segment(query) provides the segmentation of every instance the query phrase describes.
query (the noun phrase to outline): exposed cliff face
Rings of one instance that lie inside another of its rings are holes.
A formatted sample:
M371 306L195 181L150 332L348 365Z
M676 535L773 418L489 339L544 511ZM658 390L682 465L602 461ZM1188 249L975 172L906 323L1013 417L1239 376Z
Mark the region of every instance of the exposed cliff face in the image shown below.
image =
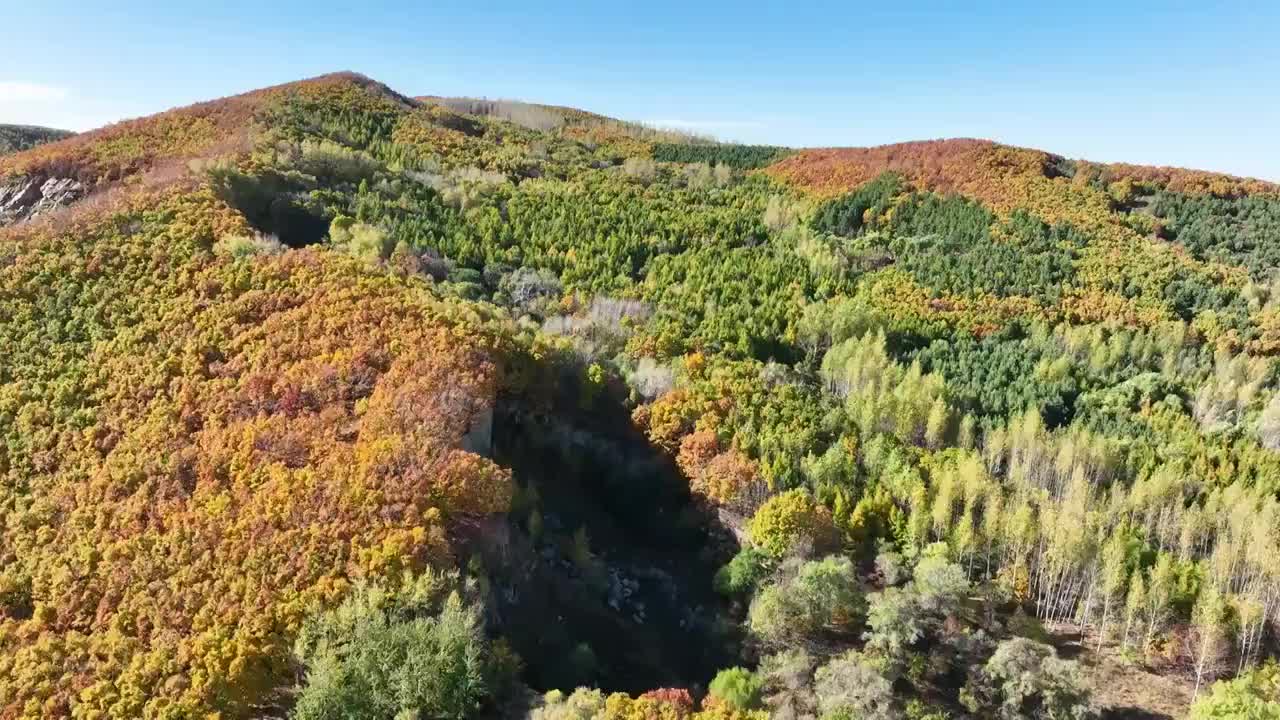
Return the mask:
M28 219L57 208L65 206L81 198L85 193L85 185L73 179L66 178L35 176L24 176L0 181L0 226L6 225Z

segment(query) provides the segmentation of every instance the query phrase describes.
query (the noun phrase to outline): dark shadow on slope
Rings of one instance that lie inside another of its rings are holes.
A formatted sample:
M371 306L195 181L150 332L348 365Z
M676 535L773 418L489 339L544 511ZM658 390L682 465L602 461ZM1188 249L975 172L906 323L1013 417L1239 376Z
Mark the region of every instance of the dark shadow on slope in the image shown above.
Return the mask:
M1050 633L1048 642L1055 647L1060 658L1068 660L1078 660L1084 652L1084 635L1079 629L1071 629Z
M714 593L711 583L715 571L725 560L726 545L711 519L695 507L671 460L634 428L623 403L596 402L593 411L537 413L510 402L501 406L494 419L494 455L499 464L512 468L517 483L524 489L511 516L510 538L500 558L489 558L498 631L526 661L526 683L539 690L594 685L608 691L641 692L660 687L692 687L706 684L718 669L732 663L737 645L723 599Z
M320 243L328 233L330 220L322 211L312 207L304 188L271 170L258 175L250 175L229 167L218 167L209 171L211 184L217 197L242 213L248 223L257 231L274 236L283 244L293 249Z
M1173 720L1172 716L1162 713L1154 712L1138 708L1114 708L1106 708L1101 714L1102 720Z

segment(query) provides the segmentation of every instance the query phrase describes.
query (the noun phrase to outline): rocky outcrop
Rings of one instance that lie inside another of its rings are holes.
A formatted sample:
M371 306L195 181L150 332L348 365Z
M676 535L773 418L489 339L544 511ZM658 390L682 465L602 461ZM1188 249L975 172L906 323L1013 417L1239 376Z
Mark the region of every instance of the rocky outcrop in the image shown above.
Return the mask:
M491 406L481 411L472 421L462 440L462 449L486 457L493 458L493 431L494 413Z
M85 186L72 178L45 177L36 175L0 180L0 226L6 225L32 218L54 209L68 205L85 195Z

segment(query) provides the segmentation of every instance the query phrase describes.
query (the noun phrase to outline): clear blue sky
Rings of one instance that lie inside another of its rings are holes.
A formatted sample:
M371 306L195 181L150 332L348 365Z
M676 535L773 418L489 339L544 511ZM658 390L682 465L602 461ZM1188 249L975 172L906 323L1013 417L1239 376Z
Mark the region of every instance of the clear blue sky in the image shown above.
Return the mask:
M462 94L543 101L576 106L623 118L692 129L726 139L804 146L867 145L921 138L976 136L1097 160L1182 165L1280 180L1280 2L1067 2L1015 8L1013 2L768 4L695 2L560 2L350 3L244 0L158 3L132 0L98 3L45 1L6 4L0 29L0 120L83 129L184 104L341 69L360 71L406 94Z

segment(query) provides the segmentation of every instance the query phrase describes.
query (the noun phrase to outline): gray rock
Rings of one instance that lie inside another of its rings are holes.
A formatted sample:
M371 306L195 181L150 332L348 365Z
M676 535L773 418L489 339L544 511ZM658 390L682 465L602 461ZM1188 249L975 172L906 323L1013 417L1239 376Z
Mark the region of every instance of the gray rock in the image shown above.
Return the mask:
M83 184L70 178L44 177L38 175L13 178L0 183L0 226L6 225L30 219L49 211L68 205L84 196L85 188Z

